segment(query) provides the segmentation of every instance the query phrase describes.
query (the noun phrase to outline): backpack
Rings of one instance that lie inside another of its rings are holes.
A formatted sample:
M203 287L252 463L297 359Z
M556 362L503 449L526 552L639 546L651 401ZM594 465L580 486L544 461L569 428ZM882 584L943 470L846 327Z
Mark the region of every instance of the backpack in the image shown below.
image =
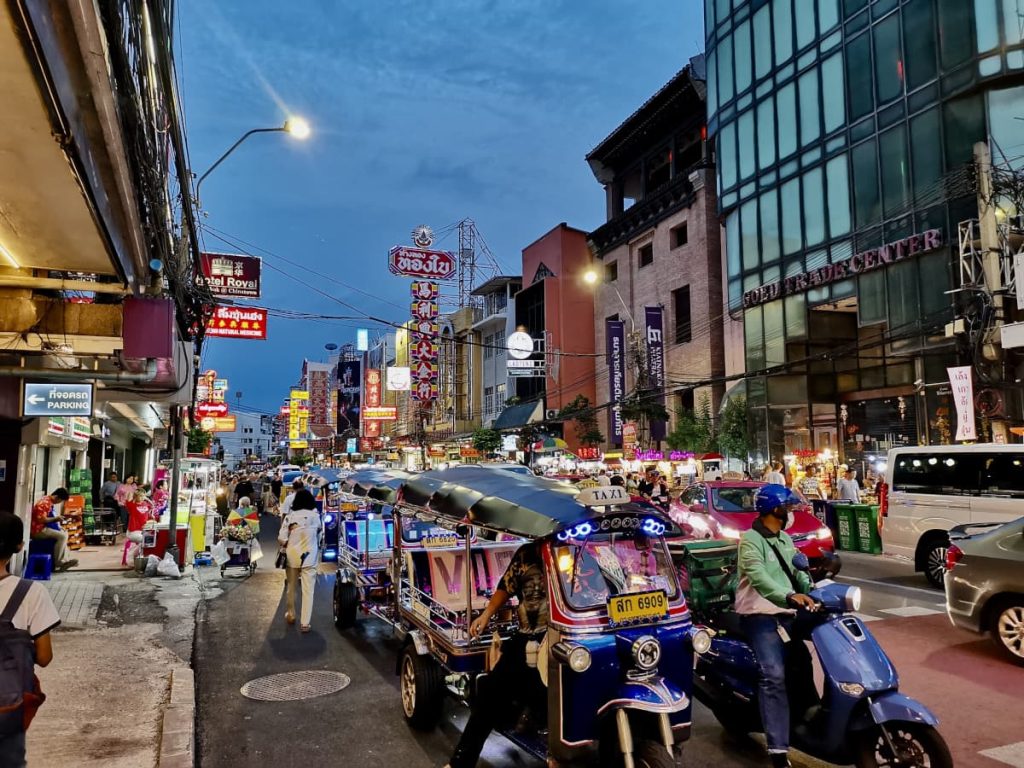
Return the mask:
M31 581L19 579L10 598L0 617L0 736L9 736L26 730L43 698L34 674L34 641L29 631L14 627L13 619L32 585Z

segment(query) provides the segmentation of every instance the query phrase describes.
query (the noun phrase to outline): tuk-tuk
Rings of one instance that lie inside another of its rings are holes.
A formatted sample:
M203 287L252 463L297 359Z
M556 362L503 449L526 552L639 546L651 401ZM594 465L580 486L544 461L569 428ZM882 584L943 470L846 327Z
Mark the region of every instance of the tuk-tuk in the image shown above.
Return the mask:
M397 630L404 643L397 664L404 715L412 727L429 728L437 725L446 693L470 704L486 670L494 632L506 640L516 631L516 611L511 605L494 615L486 631L472 639L468 630L472 619L484 608L518 549L528 542L537 547L544 565L550 615L537 666L547 687L547 713L535 730L523 730L523 720L509 722L497 731L539 759L554 758L564 765L598 757L601 765L663 767L680 765L681 743L689 737L691 722L691 689L694 652L704 653L712 642L706 630L694 628L665 540L665 533L675 533L672 521L650 505L631 502L624 489L613 486L581 490L561 482L470 467L415 475L402 485L394 511L396 548L393 561L401 565L397 594Z
M333 593L333 613L335 625L340 631L355 626L360 608L393 624L395 604L392 587L393 579L390 567L394 550L394 524L391 513L398 489L411 475L398 470L362 470L343 479L340 485L339 512L336 539L336 554L338 565Z

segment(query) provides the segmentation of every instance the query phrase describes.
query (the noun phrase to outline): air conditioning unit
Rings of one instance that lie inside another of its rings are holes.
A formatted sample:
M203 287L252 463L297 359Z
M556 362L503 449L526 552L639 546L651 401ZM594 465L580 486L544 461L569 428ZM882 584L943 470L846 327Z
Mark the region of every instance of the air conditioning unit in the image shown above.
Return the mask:
M558 413L559 413L558 409L545 409L545 420L553 420L558 418Z

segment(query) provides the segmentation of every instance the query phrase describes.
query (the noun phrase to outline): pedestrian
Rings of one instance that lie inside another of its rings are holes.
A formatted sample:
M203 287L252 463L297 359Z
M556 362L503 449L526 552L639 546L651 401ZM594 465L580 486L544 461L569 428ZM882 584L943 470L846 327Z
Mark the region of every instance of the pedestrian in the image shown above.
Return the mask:
M598 474L596 479L599 486L611 486L611 479L608 475L606 469L601 469Z
M54 541L53 566L55 570L63 571L76 566L79 562L74 559L67 559L67 547L68 535L60 526L60 515L55 512L55 505L64 503L70 497L68 492L65 488L61 487L39 499L32 507L30 533L32 539L41 540L47 539Z
M653 470L649 470L645 475L643 480L640 481L638 485L638 494L649 501L652 497L654 492L657 476L657 472Z
M233 498L236 508L239 504L242 497L247 497L251 499L255 497L255 490L253 485L248 476L243 474L240 479L236 484L233 491Z
M277 501L279 503L281 499L281 493L283 486L283 481L279 472L274 474L270 484L271 491L273 496Z
M118 509L123 529L127 531L128 517L127 502L132 498L137 488L135 475L129 475L125 477L124 481L118 485L115 495L115 499L118 505Z
M20 518L8 512L0 512L0 607L0 631L4 636L2 647L6 658L4 674L20 672L25 682L25 699L18 709L0 714L0 768L26 768L26 726L34 715L43 698L38 681L34 674L34 666L47 667L53 659L51 632L61 621L48 591L43 584L9 575L9 564L14 555L22 550L24 543L24 525ZM6 621L14 631L7 630Z
M313 495L307 490L301 489L294 494L290 509L282 518L278 539L286 555L286 608L285 619L288 624L294 624L296 620L295 592L300 581L302 596L300 623L300 631L306 633L310 631L315 581L319 560L319 541L322 523Z
M120 505L116 499L117 492L119 487L118 476L116 472L110 472L107 478L107 481L103 483L100 490L101 502L101 506L114 510L120 518Z
M142 553L143 530L148 523L152 521L155 508L151 502L140 488L125 505L128 511L128 521L122 560L122 566L130 566L134 564L134 558Z
M152 494L152 498L154 509L154 519L159 520L167 510L169 502L169 493L167 490L165 478L157 482Z
M783 467L782 462L776 460L770 464L768 471L765 474L763 480L769 484L786 485L785 477L782 471Z
M625 484L627 491L630 495L638 495L639 486L636 474L630 471L627 475Z
M823 488L817 475L818 469L816 465L810 464L805 467L805 476L798 483L799 489L806 499L811 500L823 500L827 498Z
M856 504L861 503L861 490L856 478L856 473L854 469L847 468L838 484L838 494L837 498L842 501L850 502Z
M304 489L304 483L299 479L295 479L292 484L292 490L288 494L282 504L281 511L280 513L282 517L288 514L291 510L296 494L300 491Z

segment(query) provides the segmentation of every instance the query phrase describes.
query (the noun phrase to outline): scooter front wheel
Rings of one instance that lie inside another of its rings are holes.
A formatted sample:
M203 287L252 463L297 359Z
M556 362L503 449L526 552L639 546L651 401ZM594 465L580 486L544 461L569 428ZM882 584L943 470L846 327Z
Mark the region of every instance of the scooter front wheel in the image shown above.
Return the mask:
M934 727L918 723L885 723L885 734L880 725L864 732L857 745L856 768L949 768L953 768L953 760L947 744Z

